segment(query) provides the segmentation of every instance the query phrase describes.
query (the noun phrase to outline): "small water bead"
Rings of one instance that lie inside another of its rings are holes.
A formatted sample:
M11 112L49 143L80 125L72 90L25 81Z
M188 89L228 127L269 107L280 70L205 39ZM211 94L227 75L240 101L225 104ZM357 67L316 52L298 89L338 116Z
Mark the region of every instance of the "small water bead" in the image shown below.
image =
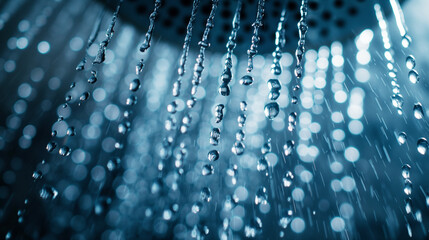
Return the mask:
M411 195L412 191L412 183L409 179L405 179L404 184L404 193L407 195Z
M111 159L107 162L106 166L109 171L112 171L116 170L120 165L121 161L121 159L117 157L112 159Z
M284 146L283 147L285 156L290 156L292 154L294 147L295 144L293 140L288 140Z
M136 75L139 75L142 71L144 67L145 66L144 61L143 59L139 59L141 60L137 63L136 68Z
M283 228L284 229L286 229L291 221L291 218L289 217L284 217L280 218L279 222L279 226Z
M126 122L118 124L118 133L122 134L126 134L130 128L131 124L130 122L126 121Z
M271 120L272 119L274 119L277 115L278 117L279 111L279 106L277 102L272 102L267 104L266 104L264 108L264 113L267 118Z
M262 222L259 217L254 217L251 221L249 225L246 225L244 229L245 236L248 238L255 238L258 233L259 235L262 231Z
M222 121L223 117L223 113L224 105L222 104L218 104L215 108L215 115L216 119L215 122L218 123Z
M293 182L294 177L293 173L290 171L289 171L284 175L286 176L282 179L283 181L284 188L285 187L290 187L292 184L292 180Z
M398 138L397 139L399 144L401 145L405 144L407 140L407 136L405 132L402 132L398 134Z
M86 58L85 58L81 60L78 64L75 69L76 71L80 71L84 70L86 62Z
M207 164L203 166L202 171L202 175L205 176L214 174L214 169L213 165L209 164Z
M236 140L239 141L244 141L245 139L245 135L244 130L240 129L236 132Z
M265 142L261 148L261 153L265 155L266 154L270 152L271 152L271 138L270 138L266 141L268 142Z
M300 86L299 85L295 85L293 88L293 91L297 91L300 90Z
M72 82L69 87L71 89L75 87L76 85L76 83L74 82Z
M72 100L72 96L68 95L65 97L65 101L68 102Z
M193 108L195 106L196 102L197 101L195 97L191 97L191 99L188 99L186 103L187 107L189 108Z
M421 155L425 155L427 151L429 146L428 141L424 138L420 138L419 140L418 138L417 145L417 150Z
M291 103L293 104L297 104L298 102L298 98L295 96L294 95L291 99Z
M274 90L277 91L281 89L281 85L279 81L277 80L279 79L269 79L267 83L268 85L268 87L270 91Z
M241 141L236 141L233 146L231 150L233 154L234 154L238 156L243 154L245 149L245 146L243 142Z
M196 213L200 212L201 208L202 210L203 204L201 202L197 202L193 204L192 207L192 212L196 214Z
M246 119L247 118L245 114L240 114L237 118L238 125L239 127L243 127L245 125Z
M221 94L223 96L229 96L230 94L230 86L229 88L228 84L224 83L222 83L218 89L219 94Z
M39 195L42 199L47 200L51 200L55 199L58 195L58 191L54 188L52 186L44 185L40 191L39 190Z
M167 111L170 113L176 113L177 109L177 105L176 101L175 101L171 102L171 103L167 105Z
M244 112L247 111L247 102L245 101L241 101L240 104L240 110Z
M270 100L276 100L278 99L280 95L280 91L273 90L269 92L269 96L268 96Z
M424 113L423 106L419 102L415 104L413 108L414 117L417 119L422 119L424 117Z
M410 45L412 41L411 37L407 34L405 34L402 38L401 43L404 48L408 48Z
M97 79L95 75L93 75L89 77L87 81L89 82L87 83L93 84L97 82Z
M133 79L130 83L129 86L129 90L135 92L139 89L140 89L141 85L140 80L136 78L137 79Z
M51 141L51 142L48 143L46 147L46 149L48 152L52 152L57 146L56 142Z
M267 201L268 197L267 191L265 187L260 187L257 191L255 197L255 204L257 205L261 203L265 205L266 203L267 205Z
M35 181L42 179L43 175L43 173L39 170L37 170L33 172L32 177L34 180Z
M208 156L207 156L209 161L215 161L219 159L219 151L215 150L210 150L212 151L208 152Z
M267 170L269 166L269 164L265 157L263 157L258 160L257 169L260 172L262 172Z
M410 70L414 69L414 68L416 64L416 63L415 59L413 55L409 55L406 59L406 67Z
M79 98L79 99L81 102L85 101L89 98L90 94L89 92L84 92Z
M402 168L402 176L404 179L408 179L410 178L410 174L411 166L408 164L404 164Z
M404 100L401 94L395 94L391 97L392 101L392 105L397 108L402 108L404 101Z
M288 117L288 121L289 123L293 123L296 122L297 114L296 112L291 112Z
M200 196L202 200L202 201L209 202L211 201L212 197L211 191L210 188L206 187L204 187L201 191Z
M72 126L68 128L66 132L67 135L70 136L75 136L76 135L76 131L74 127L73 128Z
M68 146L64 146L59 149L59 154L62 156L69 156L71 152L71 150Z
M405 200L405 209L407 214L410 214L412 211L412 201L410 197L407 197Z
M137 104L137 97L134 95L129 96L126 100L126 105L131 106Z
M226 67L223 71L223 72L221 76L221 81L226 84L228 84L232 79L232 72L230 68Z
M414 84L417 84L415 83L419 82L419 73L414 69L413 69L409 71L408 76L410 82Z
M51 132L51 136L54 137L57 135L57 131L55 130L54 130Z
M253 82L254 81L252 76L248 75L245 75L241 78L240 78L239 82L241 85L248 86L252 84Z
M282 69L280 64L279 61L275 61L271 66L271 73L275 75L280 75L282 73Z

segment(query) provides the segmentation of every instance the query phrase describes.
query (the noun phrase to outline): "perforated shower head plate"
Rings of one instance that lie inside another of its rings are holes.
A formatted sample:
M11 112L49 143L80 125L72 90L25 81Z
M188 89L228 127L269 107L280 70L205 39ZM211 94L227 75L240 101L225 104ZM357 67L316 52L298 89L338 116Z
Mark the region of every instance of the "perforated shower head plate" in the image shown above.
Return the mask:
M309 0L308 4L309 8L308 19L309 30L307 36L307 47L316 47L336 41L344 41L354 36L364 29L374 27L376 22L373 8L374 0ZM298 38L297 23L300 18L299 8L301 0L267 0L265 6L265 14L261 30L259 52L264 53L272 52L274 48L274 36L282 9L286 7L286 42L285 51L293 51L296 47ZM156 21L155 36L162 40L179 45L183 44L186 28L191 12L193 0L164 0ZM211 51L223 52L229 35L232 28L231 24L237 1L233 0L222 0L216 13L215 25L210 34ZM121 18L132 23L143 31L147 30L149 23L149 15L154 8L153 0L124 0L120 14ZM249 47L253 30L251 25L255 21L258 0L243 0L241 15L241 26L237 39L238 44L235 51L238 54L244 54ZM204 30L205 20L211 9L211 0L201 0L197 18L195 23L192 41L194 47L199 40ZM389 15L391 11L388 1L379 1L385 13ZM118 3L114 0L105 0L112 9Z

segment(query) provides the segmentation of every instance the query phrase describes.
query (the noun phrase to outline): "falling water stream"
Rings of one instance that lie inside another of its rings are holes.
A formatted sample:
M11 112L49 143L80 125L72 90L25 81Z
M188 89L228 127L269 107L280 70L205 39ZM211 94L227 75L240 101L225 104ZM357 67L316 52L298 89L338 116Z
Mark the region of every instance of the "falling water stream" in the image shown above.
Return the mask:
M351 17L345 20L325 10L324 1L206 0L173 1L118 1L0 0L0 83L2 87L0 133L0 238L7 239L314 239L428 239L429 185L426 180L428 148L427 97L426 69L429 65L427 42L428 27L420 22L423 11L429 10L429 4L422 0L397 1L332 1L333 7ZM356 32L324 39L324 32L367 18L372 18L373 25L363 26ZM166 37L164 27L180 26L179 30ZM146 24L132 24L130 9L139 13L135 20ZM356 14L356 4L366 4L365 12ZM192 67L187 60L195 57Z

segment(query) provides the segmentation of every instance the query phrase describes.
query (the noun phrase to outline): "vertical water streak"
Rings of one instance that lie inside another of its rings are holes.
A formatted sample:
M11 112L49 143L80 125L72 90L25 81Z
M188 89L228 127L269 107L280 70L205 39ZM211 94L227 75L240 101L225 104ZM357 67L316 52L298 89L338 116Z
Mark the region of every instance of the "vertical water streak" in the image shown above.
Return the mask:
M249 72L250 73L253 69L253 60L254 56L258 53L258 50L257 50L260 39L259 34L259 29L262 25L262 20L264 15L265 9L265 0L259 0L258 2L258 6L256 19L254 23L252 25L254 29L252 39L251 45L248 51L247 50L248 58L248 63L247 72Z
M396 23L401 36L403 37L407 34L408 30L406 25L402 9L398 1L399 0L389 0L390 4L392 8Z
M106 31L106 37L100 44L98 52L93 62L93 64L100 64L104 62L105 60L106 49L112 38L114 33L114 27L116 23L120 8L123 2L123 0L119 0L119 2L114 13L112 17L111 22Z
M144 53L147 49L149 49L153 33L155 25L155 21L158 14L159 9L161 6L161 0L155 0L155 4L153 12L150 14L149 19L150 23L149 24L148 30L145 35L145 38L139 49L140 51L140 52Z

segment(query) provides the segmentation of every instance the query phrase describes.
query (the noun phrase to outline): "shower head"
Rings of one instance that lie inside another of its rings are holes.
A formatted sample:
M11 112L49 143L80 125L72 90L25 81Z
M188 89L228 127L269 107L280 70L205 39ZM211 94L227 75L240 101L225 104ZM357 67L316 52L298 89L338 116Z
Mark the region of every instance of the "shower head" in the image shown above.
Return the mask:
M307 47L313 48L336 41L345 41L355 36L364 29L373 27L376 23L376 19L373 13L373 7L374 1L370 0L309 0L308 4L309 8L308 20L309 30L307 36ZM260 37L259 53L271 53L274 49L274 39L275 33L282 9L286 7L286 40L285 51L295 51L298 39L297 23L300 18L300 1L294 0L270 0L265 3L265 12ZM186 30L186 25L190 17L193 0L185 0L169 1L165 0L162 4L156 23L155 36L162 40L178 45L182 45ZM225 0L220 3L215 21L215 25L210 34L211 51L224 52L226 43L230 32L232 28L231 24L237 1L231 1ZM121 18L132 23L143 31L147 30L149 23L149 15L153 9L153 0L125 0L120 13ZM243 5L241 13L241 26L237 39L238 43L235 52L239 54L245 54L250 44L253 29L251 25L255 20L258 0L243 0ZM202 0L200 4L197 20L194 26L193 39L193 47L199 41L205 27L205 18L209 15L211 8L211 0ZM391 12L391 8L386 1L379 1L388 16ZM104 0L113 9L118 2Z

